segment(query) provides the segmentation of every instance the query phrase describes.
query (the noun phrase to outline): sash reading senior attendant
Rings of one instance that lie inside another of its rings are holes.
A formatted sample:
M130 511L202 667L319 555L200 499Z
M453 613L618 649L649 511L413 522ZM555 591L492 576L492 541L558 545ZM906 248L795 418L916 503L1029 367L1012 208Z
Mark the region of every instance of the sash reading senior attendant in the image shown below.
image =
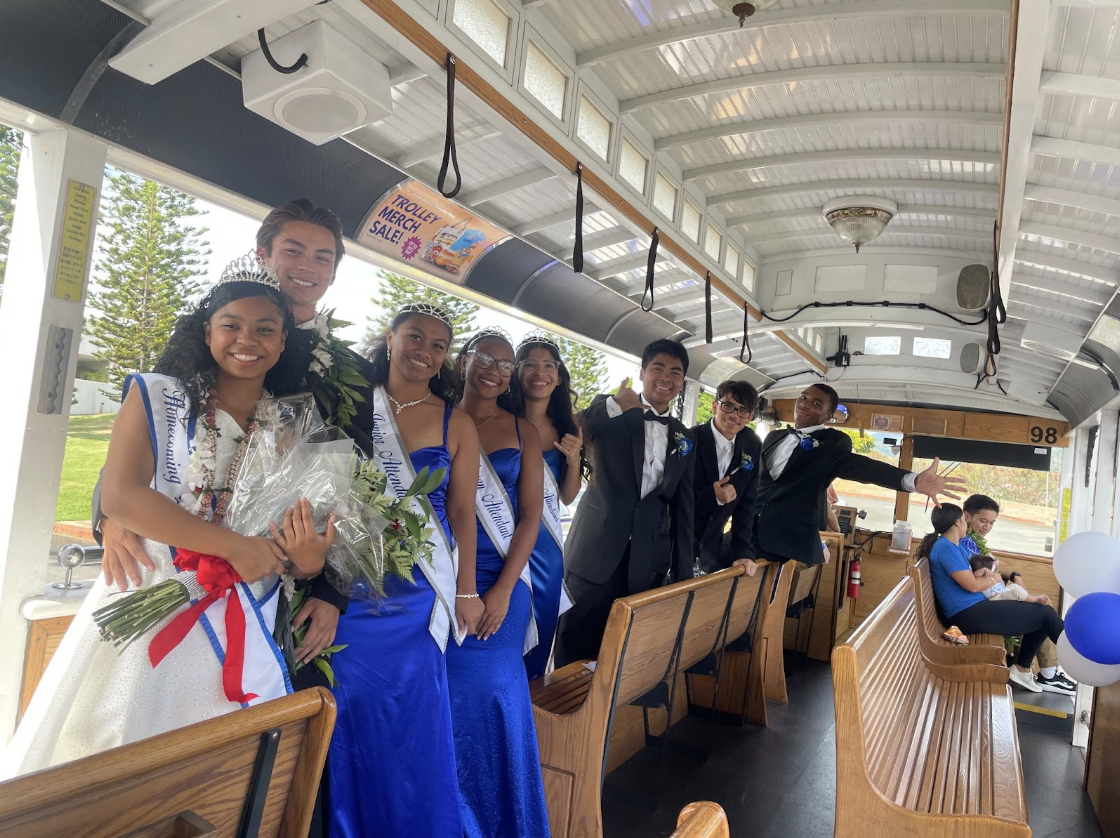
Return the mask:
M336 673L337 720L328 755L328 813L330 838L369 838L373 836L463 836L445 655L452 630L458 639L476 631L483 607L475 589L476 530L474 504L479 465L478 437L470 417L453 407L454 389L446 357L453 336L449 315L432 305L412 304L401 310L371 352L372 434L375 461L388 478L386 490L402 498L420 469L447 469L443 483L425 499L413 499L413 504L430 505L430 519L434 525L432 562L418 561L413 568L414 584L387 577L385 599L355 597L339 622L336 643L349 647L331 660Z
M628 378L613 396L601 395L580 415L591 466L591 477L577 510L566 542L567 584L575 605L562 618L554 656L557 668L582 659L596 659L614 599L692 577L694 560L694 435L670 413L670 406L681 392L688 366L687 350L677 341L664 339L651 342L642 353L642 396L631 390Z

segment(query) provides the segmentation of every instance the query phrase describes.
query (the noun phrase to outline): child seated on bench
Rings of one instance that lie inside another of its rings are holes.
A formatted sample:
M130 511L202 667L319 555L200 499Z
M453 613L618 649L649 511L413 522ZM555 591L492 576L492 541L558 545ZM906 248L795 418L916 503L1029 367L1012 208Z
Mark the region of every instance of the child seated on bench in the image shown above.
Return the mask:
M1013 572L1009 574L999 574L1001 581L996 582L984 592L985 598L992 599L1021 601L1046 605L1050 602L1047 595L1031 595L1021 584L1011 581L1012 577L1021 579L1021 574ZM980 578L996 575L999 563L997 559L990 556L976 555L969 560L974 576Z

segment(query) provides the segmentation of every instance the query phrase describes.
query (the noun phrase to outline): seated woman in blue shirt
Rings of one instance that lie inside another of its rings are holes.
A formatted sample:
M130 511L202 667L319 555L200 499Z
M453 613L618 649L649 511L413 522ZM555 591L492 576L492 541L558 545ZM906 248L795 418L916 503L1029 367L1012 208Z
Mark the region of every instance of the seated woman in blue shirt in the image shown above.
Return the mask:
M918 548L917 558L928 557L935 598L946 619L966 634L990 633L1005 636L1023 636L1018 654L1010 675L1012 681L1033 692L1040 691L1031 672L1032 661L1046 637L1056 642L1064 628L1063 619L1048 605L1018 601L986 599L983 592L1001 580L997 574L975 576L970 566L970 552L958 543L966 535L967 525L961 508L952 504L944 503L932 513L933 532L925 537Z

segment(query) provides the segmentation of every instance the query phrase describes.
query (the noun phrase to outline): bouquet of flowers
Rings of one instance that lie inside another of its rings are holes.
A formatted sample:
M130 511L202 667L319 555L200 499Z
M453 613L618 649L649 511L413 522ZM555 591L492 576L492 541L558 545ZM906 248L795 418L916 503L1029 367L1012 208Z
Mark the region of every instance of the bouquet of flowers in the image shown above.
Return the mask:
M285 512L301 498L309 499L317 527L322 529L333 514L337 536L326 558L332 584L342 592L359 596L384 597L386 574L414 583L412 571L417 560L431 560L431 509L424 497L441 484L445 470L421 471L403 499L385 493L387 479L339 429L322 423L310 393L262 402L255 415L268 418L253 422L223 489L216 490L205 481L193 482L178 503L192 509L215 508L211 520L246 536L270 536L270 521L282 529ZM103 639L120 646L128 644L193 600L191 608L183 614L183 635L211 602L227 593L241 578L225 560L180 549L175 566L193 572L123 597L93 614ZM285 591L294 611L302 597L293 579L285 577ZM325 659L315 663L333 680ZM339 647L331 647L322 653L328 658Z

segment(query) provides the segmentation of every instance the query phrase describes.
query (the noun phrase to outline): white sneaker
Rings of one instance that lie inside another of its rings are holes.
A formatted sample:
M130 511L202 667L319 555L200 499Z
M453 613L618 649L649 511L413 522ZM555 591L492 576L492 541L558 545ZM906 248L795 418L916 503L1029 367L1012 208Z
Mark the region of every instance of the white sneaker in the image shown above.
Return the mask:
M1042 688L1037 682L1033 673L1020 671L1015 665L1010 666L1010 673L1009 680L1013 683L1029 691L1037 693L1042 692Z

